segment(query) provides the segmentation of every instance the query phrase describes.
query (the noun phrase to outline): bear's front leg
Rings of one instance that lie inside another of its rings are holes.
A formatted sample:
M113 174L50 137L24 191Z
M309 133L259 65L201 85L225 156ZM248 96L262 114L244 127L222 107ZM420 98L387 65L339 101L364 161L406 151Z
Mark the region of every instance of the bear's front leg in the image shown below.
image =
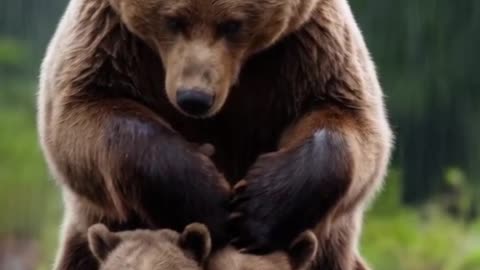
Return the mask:
M199 148L194 144L186 141L159 116L147 108L133 101L124 99L100 99L92 100L82 97L72 97L61 106L55 107L54 118L50 120L43 136L44 147L48 153L50 165L55 169L57 178L72 192L75 201L84 201L94 206L100 217L104 217L111 223L128 223L132 217L139 217L146 227L180 229L193 222L201 222L208 225L215 242L220 242L226 238L226 224L228 213L226 206L230 195L230 191L221 175L208 157L214 149ZM91 213L72 213L81 216Z
M351 169L352 163L347 144L343 136L338 131L323 129L318 131L310 138L300 145L273 153L261 156L251 169L243 182L236 187L236 195L232 203L235 210L233 223L233 229L238 235L234 242L237 246L263 250L268 250L279 247L284 247L297 235L307 228L313 228L319 221L338 201L348 188L351 178Z
M358 112L331 107L309 113L300 119L286 131L277 152L267 154L260 157L250 170L244 181L237 185L232 203L232 229L236 234L233 241L236 246L259 252L284 247L297 235L306 229L312 229L321 223L330 222L338 217L357 211L363 212L362 202L379 186L388 157L389 141L387 131L383 130L381 122L372 122ZM324 237L317 233L317 237Z

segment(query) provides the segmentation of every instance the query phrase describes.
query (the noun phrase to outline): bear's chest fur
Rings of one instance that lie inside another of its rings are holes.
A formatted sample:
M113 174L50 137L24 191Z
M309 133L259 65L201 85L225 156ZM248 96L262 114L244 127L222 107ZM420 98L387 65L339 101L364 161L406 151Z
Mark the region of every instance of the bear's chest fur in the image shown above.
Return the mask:
M287 40L278 44L266 51L256 55L243 65L241 73L237 82L232 88L225 105L218 114L208 119L196 119L185 116L172 106L166 96L164 85L164 72L160 58L140 41L136 40L123 46L118 54L106 61L101 69L96 75L96 89L102 89L108 97L126 97L136 100L151 109L167 122L188 141L201 144L209 143L215 146L216 153L212 158L217 167L231 182L235 182L244 177L248 169L259 155L263 153L274 151L284 130L311 105L310 98L300 84L293 84L302 71L300 68L294 69L296 55L292 55L292 43Z
M275 150L283 130L293 121L295 115L291 112L292 102L286 97L285 90L276 86L280 78L276 81L267 74L274 71L256 63L251 63L251 69L247 69L241 76L238 84L233 87L226 103L220 112L215 116L209 119L194 119L183 116L169 104L165 106L160 114L167 118L168 122L189 141L199 143L209 143L215 146L216 152L212 158L218 168L230 181L235 182L244 177L248 169L260 154Z
M227 101L220 113L210 119L202 120L188 118L182 115L170 105L165 107L169 111L161 114L170 116L168 122L188 140L197 143L210 143L214 145L216 150L213 160L221 172L225 174L226 178L233 183L243 178L249 168L260 154L275 151L283 131L305 110L302 104L296 104L295 91L287 80L288 74L283 74L283 70L287 70L282 59L284 52L281 45L254 57L244 65L238 81L232 88Z

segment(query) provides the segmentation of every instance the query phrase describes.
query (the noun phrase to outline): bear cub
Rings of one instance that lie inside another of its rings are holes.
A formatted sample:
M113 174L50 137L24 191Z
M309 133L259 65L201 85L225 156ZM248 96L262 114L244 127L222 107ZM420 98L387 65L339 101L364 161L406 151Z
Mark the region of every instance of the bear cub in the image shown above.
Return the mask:
M314 260L318 244L315 235L310 231L302 233L286 251L279 251L263 256L244 254L232 247L227 247L216 252L211 253L211 238L209 230L202 224L194 223L187 226L182 233L167 229L154 231L148 230L141 230L117 232L111 232L104 224L97 224L90 227L88 231L88 240L90 249L100 264L100 270L189 270L251 270L255 269L268 270L306 270Z

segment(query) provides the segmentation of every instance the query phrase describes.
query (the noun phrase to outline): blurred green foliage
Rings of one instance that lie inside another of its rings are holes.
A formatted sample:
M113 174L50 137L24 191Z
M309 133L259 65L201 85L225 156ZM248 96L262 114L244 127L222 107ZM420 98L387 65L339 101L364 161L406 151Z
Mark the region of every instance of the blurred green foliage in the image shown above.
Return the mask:
M471 220L467 221L458 216L453 216L448 213L448 209L443 208L443 196L431 198L430 202L419 208L410 208L403 204L398 194L402 187L403 180L399 171L392 169L387 180L387 184L368 213L361 243L361 250L375 269L404 270L480 270L480 219ZM457 200L463 200L469 194L460 194Z
M379 75L386 93L388 106L397 139L393 165L386 185L368 213L360 249L376 270L480 270L480 221L478 214L480 203L480 124L480 77L478 71L480 36L480 1L416 0L395 1L373 0L356 0L351 2L378 67ZM40 1L26 0L1 0L0 5L0 261L4 239L32 239L39 244L39 270L50 270L57 243L62 206L59 190L49 176L38 144L35 123L35 94L39 64L47 42L67 1L51 0L48 5Z
M12 39L0 39L0 62L2 68L9 68L14 67L19 68L24 67L27 59L27 52L20 42Z
M380 78L386 94L388 107L397 139L396 143L397 149L394 158L394 163L403 169L405 185L402 195L404 202L412 204L423 202L432 195L441 191L445 183L441 180L446 168L457 167L463 171L477 190L476 196L480 197L479 187L480 183L480 126L477 121L480 117L480 78L477 74L480 57L480 1L474 0L451 1L447 0L410 0L396 1L374 0L356 0L350 1L377 64Z
M0 249L2 249L1 242L3 238L10 238L22 240L27 239L33 239L40 242L39 253L41 260L45 265L49 265L48 261L52 260L56 247L56 241L62 206L59 197L59 193L47 176L47 172L37 141L34 119L30 110L20 110L15 106L2 106L0 113L0 196Z

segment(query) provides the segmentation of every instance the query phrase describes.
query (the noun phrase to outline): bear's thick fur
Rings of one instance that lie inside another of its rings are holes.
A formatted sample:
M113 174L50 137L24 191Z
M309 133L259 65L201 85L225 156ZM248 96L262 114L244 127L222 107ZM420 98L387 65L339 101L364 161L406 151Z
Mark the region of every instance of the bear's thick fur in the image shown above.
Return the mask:
M201 224L195 223L187 226L184 231L180 233L167 229L154 231L148 230L140 230L117 232L110 232L106 226L102 224L93 225L88 231L88 239L90 249L100 263L100 270L156 270L167 269L172 270L176 269L181 270L266 270L306 270L313 261L318 246L316 236L310 231L304 232L292 243L285 252L277 251L270 254L261 256L242 253L231 247L226 247L211 254L211 237L207 228Z
M39 108L38 121L41 143L51 171L62 187L66 207L61 246L56 265L57 269L97 269L97 263L88 248L86 233L91 224L102 222L115 231L142 228L167 228L179 231L192 222L203 222L210 229L215 247L232 238L236 246L252 252L264 252L286 247L296 235L307 229L314 229L320 245L316 265L317 269L348 270L363 267L357 249L362 217L366 204L382 183L390 156L392 136L384 110L383 97L369 53L346 0L71 0L50 45L42 67L38 104ZM213 145L216 153L210 157L196 148L205 142ZM231 191L225 181L237 186Z

